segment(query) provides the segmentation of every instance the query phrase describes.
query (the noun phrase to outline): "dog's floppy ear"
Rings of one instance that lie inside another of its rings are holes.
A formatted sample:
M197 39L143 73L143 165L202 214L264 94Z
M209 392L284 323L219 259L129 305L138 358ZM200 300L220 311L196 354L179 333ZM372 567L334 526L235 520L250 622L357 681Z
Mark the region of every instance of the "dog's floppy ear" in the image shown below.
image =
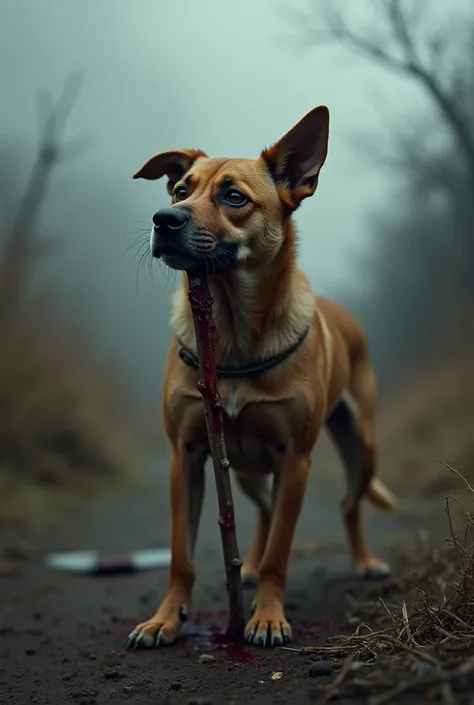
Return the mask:
M142 178L148 180L156 180L166 175L168 179L167 187L168 193L172 193L174 186L184 175L191 167L195 160L199 157L208 157L202 150L173 150L160 153L149 159L133 177L135 179Z
M328 147L329 123L329 109L325 106L319 106L309 112L288 132L276 143L263 151L261 155L277 185L283 187L279 189L281 196L290 208L296 209L302 200L315 192L318 182L319 173L325 161Z

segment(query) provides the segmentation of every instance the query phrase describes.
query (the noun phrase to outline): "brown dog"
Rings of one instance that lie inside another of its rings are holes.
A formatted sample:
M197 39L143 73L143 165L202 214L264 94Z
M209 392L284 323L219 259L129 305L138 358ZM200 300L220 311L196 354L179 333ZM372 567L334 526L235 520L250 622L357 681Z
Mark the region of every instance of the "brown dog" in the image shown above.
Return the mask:
M225 411L225 433L229 460L242 490L260 508L256 537L243 567L243 579L257 579L255 609L246 629L246 640L260 646L278 646L291 640L291 629L284 615L284 595L292 540L306 490L313 448L322 427L326 425L341 455L347 475L347 492L340 505L357 572L362 575L383 576L389 567L374 556L365 540L360 515L360 501L365 495L378 507L388 509L394 506L394 496L375 478L376 444L373 425L376 402L376 382L365 337L355 320L334 302L315 296L296 262L297 240L292 215L304 198L314 195L328 149L329 111L323 106L313 109L275 145L263 151L258 160L214 158L196 150L170 151L153 156L133 177L154 180L166 176L172 205L154 214L150 253L178 271L200 268L208 272L213 297L219 387ZM172 304L172 323L176 336L170 347L164 383L164 420L172 448L171 472L172 558L168 593L152 619L137 626L128 639L131 647L161 646L175 642L191 601L194 578L193 557L203 497L205 461L209 453L202 399L195 386L198 380L195 336L185 276ZM273 475L273 493L267 490L266 478Z

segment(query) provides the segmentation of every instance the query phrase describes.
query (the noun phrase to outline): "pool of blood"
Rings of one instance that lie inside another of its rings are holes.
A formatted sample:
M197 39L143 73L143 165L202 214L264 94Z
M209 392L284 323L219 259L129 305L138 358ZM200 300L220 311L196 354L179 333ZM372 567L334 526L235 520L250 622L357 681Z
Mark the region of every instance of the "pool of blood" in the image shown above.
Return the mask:
M180 641L198 652L212 654L217 657L236 665L253 665L257 666L265 663L264 653L259 649L243 644L236 644L228 634L228 616L226 610L217 612L194 612L191 622L184 625ZM294 648L304 645L314 645L320 642L321 637L325 638L329 634L333 633L340 625L340 621L328 618L323 620L296 620L295 628L297 643L289 645ZM123 636L124 626L106 628L102 633L112 635ZM131 630L137 621L133 619L124 619L120 621L122 625L127 625Z
M182 635L186 642L194 647L196 651L219 655L236 665L257 665L265 661L263 657L255 653L255 649L244 644L236 644L229 634L227 625L228 617L226 612L215 614L201 612L193 615L193 626L197 629Z
M227 612L221 612L215 613L199 612L194 615L192 621L194 630L182 635L186 642L194 647L196 651L220 655L227 660L236 664L247 665L257 665L264 662L264 657L255 652L255 647L250 647L244 644L235 644L229 635L227 629ZM298 637L304 641L315 643L321 636L325 636L339 626L336 620L326 619L328 620L298 620L296 627Z

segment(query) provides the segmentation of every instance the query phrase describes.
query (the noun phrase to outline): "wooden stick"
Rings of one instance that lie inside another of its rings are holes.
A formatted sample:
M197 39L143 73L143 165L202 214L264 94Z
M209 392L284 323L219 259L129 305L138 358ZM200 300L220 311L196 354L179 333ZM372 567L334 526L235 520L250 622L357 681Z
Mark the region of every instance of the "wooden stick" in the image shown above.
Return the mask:
M245 621L244 617L243 596L241 578L241 565L235 527L235 517L229 470L230 466L226 451L221 398L218 390L217 381L214 344L215 326L212 316L213 299L205 275L188 275L189 283L188 297L191 305L195 330L201 378L196 387L203 397L206 423L215 478L219 510L219 521L229 597L229 636L237 642L243 639Z

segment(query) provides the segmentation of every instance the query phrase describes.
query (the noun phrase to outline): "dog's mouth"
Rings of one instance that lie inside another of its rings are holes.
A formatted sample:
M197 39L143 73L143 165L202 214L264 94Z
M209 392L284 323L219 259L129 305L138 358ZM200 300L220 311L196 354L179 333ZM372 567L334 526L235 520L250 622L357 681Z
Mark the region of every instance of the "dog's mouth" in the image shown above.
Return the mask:
M170 268L181 271L200 271L210 275L223 273L237 266L239 261L236 247L223 242L217 245L212 251L203 253L195 250L177 247L168 243L158 244L155 242L151 249L153 257L160 259Z
M196 267L196 258L188 252L184 252L178 248L168 245L162 247L153 249L152 253L155 258L160 259L169 267L176 270L188 270Z

